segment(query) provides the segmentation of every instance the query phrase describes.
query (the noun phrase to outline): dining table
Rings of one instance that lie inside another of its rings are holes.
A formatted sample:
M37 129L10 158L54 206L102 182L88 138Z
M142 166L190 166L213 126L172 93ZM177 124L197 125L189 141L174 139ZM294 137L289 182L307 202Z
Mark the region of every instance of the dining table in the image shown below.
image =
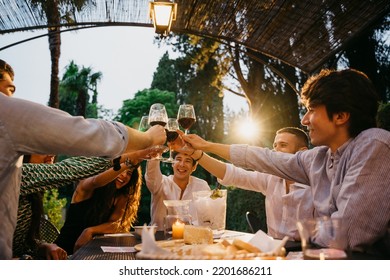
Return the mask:
M141 238L133 232L127 233L111 234L97 235L68 258L71 260L137 260L136 255L138 252L134 247L142 242ZM253 234L244 232L230 230L226 230L220 238L231 238L247 236L253 236ZM166 240L164 233L164 231L157 231L155 235L155 241Z
M128 233L108 234L95 236L95 237L69 257L70 260L135 260L137 259L136 255L138 252L135 247L142 242L141 238L133 232ZM229 239L237 237L251 237L255 234L232 230L227 230L218 238ZM289 253L301 250L300 242L288 241L285 245L287 257ZM155 241L166 240L164 233L164 231L157 231L155 234ZM296 259L301 255L297 254L293 254L291 259Z

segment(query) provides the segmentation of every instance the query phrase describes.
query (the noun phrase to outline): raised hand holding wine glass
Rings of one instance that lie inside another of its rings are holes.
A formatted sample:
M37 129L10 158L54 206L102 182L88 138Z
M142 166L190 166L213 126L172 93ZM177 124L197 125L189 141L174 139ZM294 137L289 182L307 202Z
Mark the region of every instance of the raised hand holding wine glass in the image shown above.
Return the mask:
M189 104L184 104L179 106L178 114L177 119L181 127L183 127L185 131L185 135L187 135L189 130L193 125L196 121L195 112L193 105ZM186 143L185 144L182 149L184 151L190 150L190 149Z
M165 127L168 121L168 117L166 109L164 105L160 103L154 103L150 108L148 119L149 124L150 126L159 125ZM162 145L156 145L158 146L154 146L157 156L152 158L152 159L157 160L163 160L162 153L167 151L168 149L166 146Z
M179 130L179 124L176 118L169 118L167 124L165 128L166 130L167 138L167 142L169 143L175 141L178 136L178 134L177 130ZM164 162L171 163L175 162L175 160L172 156L172 149L170 145L169 148L170 152L169 154L169 158L163 160Z

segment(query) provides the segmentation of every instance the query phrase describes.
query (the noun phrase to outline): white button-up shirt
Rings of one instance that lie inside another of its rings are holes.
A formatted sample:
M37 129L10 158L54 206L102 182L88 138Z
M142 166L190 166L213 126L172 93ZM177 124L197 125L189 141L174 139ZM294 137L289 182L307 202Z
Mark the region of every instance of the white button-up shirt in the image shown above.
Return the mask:
M266 218L267 224L268 234L273 237L278 239L282 239L286 236L293 240L301 240L297 230L296 221L314 217L313 216L314 209L311 196L311 189L307 186L302 184L296 183L291 184L289 193L286 193L286 180L279 177L263 173L243 169L226 163L226 172L223 180L218 180L222 185L229 186L234 186L246 190L260 192L265 195Z
M155 224L158 226L158 230L164 230L164 219L167 214L167 210L163 202L165 200L179 200L182 190L173 180L173 175L166 176L161 173L160 166L160 161L148 161L145 175L145 179L147 187L151 193L151 224ZM196 191L211 190L208 184L205 180L191 176L190 176L188 184L185 189L182 196L181 200L191 200L189 212L193 219L195 219L196 215L194 207L192 203L193 198L192 193Z

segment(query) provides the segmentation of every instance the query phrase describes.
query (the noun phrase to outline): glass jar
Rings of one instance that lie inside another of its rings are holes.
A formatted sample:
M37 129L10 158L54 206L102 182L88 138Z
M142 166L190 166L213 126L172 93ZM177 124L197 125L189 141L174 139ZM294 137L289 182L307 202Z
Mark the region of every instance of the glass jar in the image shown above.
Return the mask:
M167 214L164 220L164 233L166 239L182 239L183 237L184 225L188 225L192 223L192 218L189 212L189 208L191 200L164 200L163 202L167 209Z

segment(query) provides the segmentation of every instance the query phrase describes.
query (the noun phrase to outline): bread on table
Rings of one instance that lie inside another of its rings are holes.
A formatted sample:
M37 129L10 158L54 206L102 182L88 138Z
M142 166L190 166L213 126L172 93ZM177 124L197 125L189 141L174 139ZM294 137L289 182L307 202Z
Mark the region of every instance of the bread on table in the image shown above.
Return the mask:
M185 245L186 244L213 244L213 233L211 229L207 227L196 226L190 225L185 225L184 228L183 236Z

